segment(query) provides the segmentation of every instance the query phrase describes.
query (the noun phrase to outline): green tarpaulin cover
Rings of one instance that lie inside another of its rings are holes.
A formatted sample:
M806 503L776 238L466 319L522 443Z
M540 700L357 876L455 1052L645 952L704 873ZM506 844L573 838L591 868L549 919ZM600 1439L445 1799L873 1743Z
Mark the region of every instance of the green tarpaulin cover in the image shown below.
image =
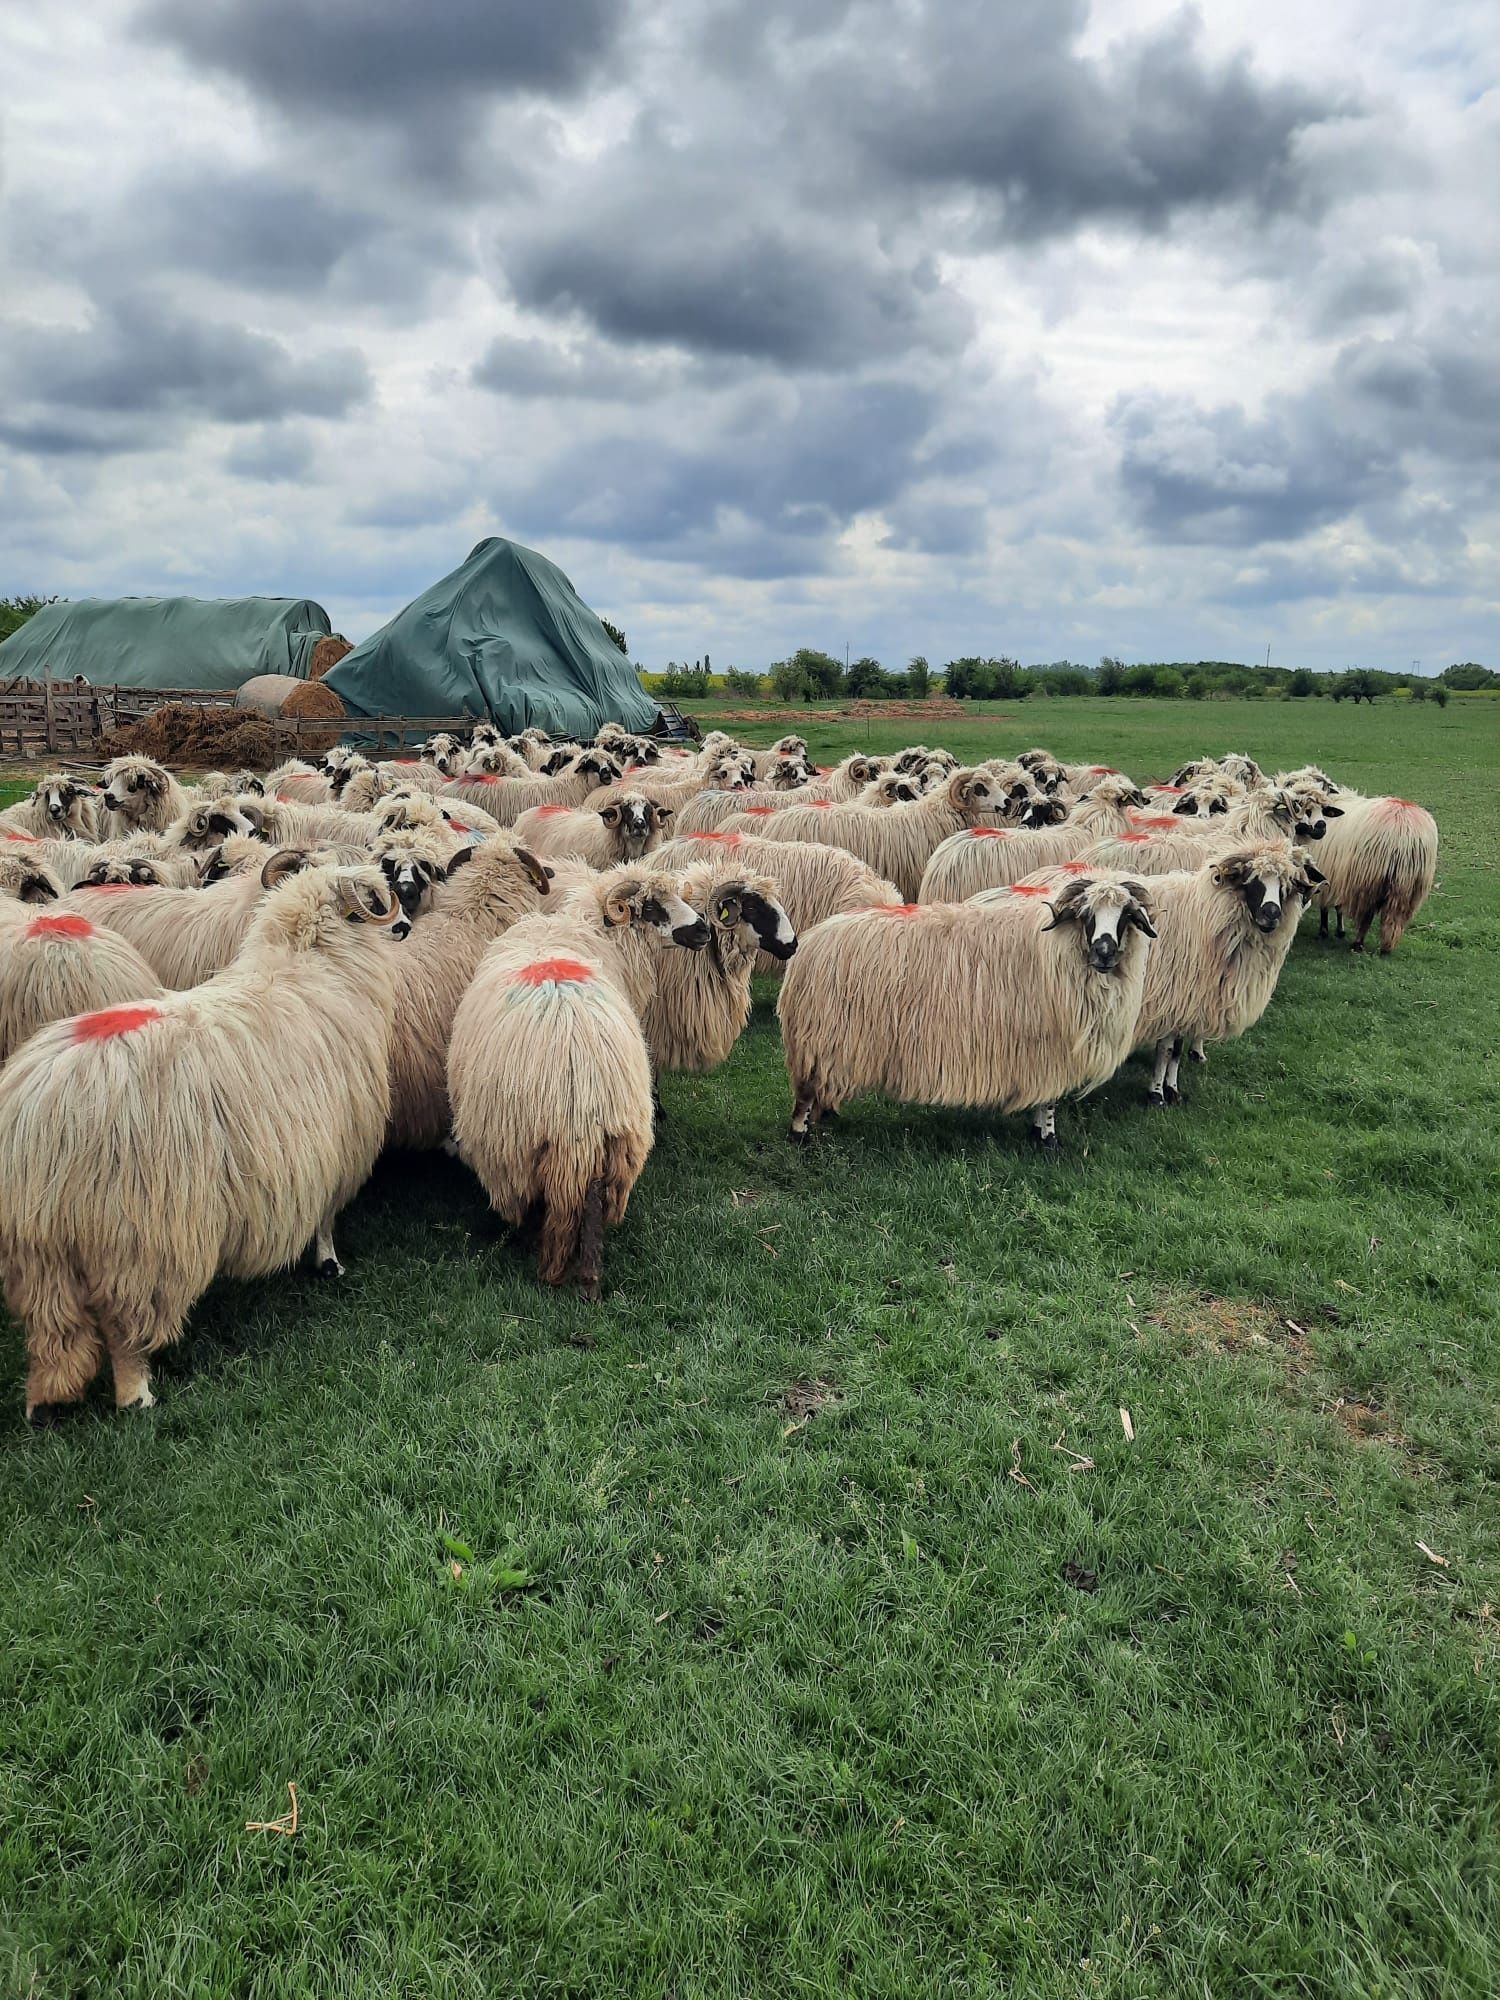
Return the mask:
M213 599L139 598L61 602L42 608L0 646L0 682L18 677L40 681L49 668L53 680L71 680L81 673L91 684L149 688L232 690L261 673L307 677L312 649L331 629L327 613L314 601L276 598Z
M658 706L642 689L635 670L559 568L538 553L503 538L488 538L477 545L462 565L431 587L336 665L324 678L352 714L492 717L507 734L536 725L555 735L591 736L608 719L640 731L652 727Z

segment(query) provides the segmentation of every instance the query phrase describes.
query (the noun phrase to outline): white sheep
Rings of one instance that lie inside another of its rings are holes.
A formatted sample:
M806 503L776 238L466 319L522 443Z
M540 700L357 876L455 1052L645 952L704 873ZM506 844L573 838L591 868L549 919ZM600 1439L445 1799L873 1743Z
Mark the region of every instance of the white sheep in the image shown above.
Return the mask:
M28 798L0 812L0 828L41 838L94 842L99 838L99 798L94 787L64 773L51 773L37 782Z
M569 760L567 766L555 776L504 777L478 774L445 783L438 798L476 806L490 815L500 826L511 826L525 812L538 805L553 803L577 807L599 789L619 783L622 769L607 753L590 749Z
M168 989L186 990L204 983L230 964L246 937L265 893L306 865L306 850L283 849L266 857L259 872L234 872L199 889L107 883L78 887L62 906L126 937Z
M939 843L968 824L999 824L1005 803L999 780L983 770L959 769L945 787L914 802L876 811L854 803L793 807L763 819L750 816L728 822L724 830L751 832L769 840L800 840L843 847L861 859L909 900L916 898L925 868Z
M797 932L771 878L747 870L738 857L723 852L676 877L683 899L708 923L708 947L698 951L666 951L657 955L655 989L644 1010L643 1025L655 1070L708 1072L726 1061L751 1014L751 976L762 957L784 965L797 949Z
M0 1072L0 1259L9 1309L25 1323L29 1362L25 1399L28 1419L42 1421L79 1401L109 1355L118 1407L151 1404L150 1355L179 1336L186 1312L217 1274L258 1277L289 1265L314 1238L319 1270L339 1272L332 1236L333 1218L367 1177L383 1139L389 1104L389 1050L398 948L380 933L399 911L377 869L314 869L282 883L265 901L235 965L204 986L56 1022L31 1037Z
M515 837L542 858L573 856L600 871L637 860L660 845L673 811L637 789L620 794L598 811L549 803L535 807L520 816L514 824Z
M161 984L142 956L121 936L71 911L33 913L17 902L0 902L0 1064L36 1030L57 1019L161 994Z
M60 898L63 886L53 870L46 865L45 859L31 851L43 845L28 836L14 842L0 840L0 902L33 905L56 902Z
M810 843L764 841L753 835L713 830L674 839L657 850L652 865L674 871L694 868L706 858L722 855L725 865L753 871L771 880L793 928L799 936L830 917L855 910L894 905L902 900L896 888L855 856L840 848ZM781 976L784 960L764 951L754 967L758 975Z
M1130 810L1145 804L1145 796L1128 778L1107 777L1069 810L1060 824L1033 829L1018 827L967 827L950 836L937 847L924 872L917 897L918 902L961 902L984 890L1019 881L1039 869L1078 857L1098 839L1130 829ZM1054 800L1049 810L1062 811L1060 803Z
M831 919L803 937L777 1005L794 1102L791 1138L805 1141L815 1123L858 1093L879 1089L901 1101L1033 1111L1033 1138L1054 1150L1056 1101L1094 1089L1117 1069L1132 1047L1153 924L1140 883L1111 879L1069 882L1050 899L1025 897L1006 889L960 904L910 904Z
M1378 916L1380 956L1392 952L1434 885L1438 853L1438 828L1432 814L1415 802L1397 797L1367 797L1341 789L1337 806L1328 801L1323 808L1330 822L1317 850L1317 863L1327 879L1316 894L1320 910L1319 936L1328 936L1328 909L1337 910L1337 936L1344 937L1346 919L1356 932L1352 950L1362 951L1370 928Z
M145 756L127 755L114 758L105 768L99 806L99 834L102 839L118 838L138 833L164 832L195 801L193 793L181 786L175 777L155 760Z

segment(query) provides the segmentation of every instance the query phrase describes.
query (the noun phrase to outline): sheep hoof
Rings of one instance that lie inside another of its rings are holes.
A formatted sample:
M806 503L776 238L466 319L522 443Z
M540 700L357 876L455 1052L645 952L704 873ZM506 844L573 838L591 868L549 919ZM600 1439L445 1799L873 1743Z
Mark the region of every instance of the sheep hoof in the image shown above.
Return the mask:
M581 1280L578 1285L578 1295L586 1303L595 1304L599 1302L601 1294L601 1284L597 1278Z
M1163 1090L1163 1098L1166 1106L1175 1106L1181 1102L1181 1092L1175 1085L1165 1084Z
M1059 1141L1056 1132L1043 1133L1034 1125L1028 1128L1030 1143L1037 1149L1049 1154L1056 1154L1059 1149Z
M336 1256L330 1256L319 1261L316 1268L318 1277L328 1280L345 1277L345 1268Z
M1190 1061L1200 1064L1206 1064L1208 1060L1206 1050L1189 1050L1188 1055Z
M806 1146L811 1143L812 1135L810 1127L799 1128L794 1125L789 1128L787 1136L790 1143L797 1146Z
M78 1402L43 1402L31 1406L26 1412L28 1424L37 1429L54 1429L78 1414L83 1406Z
M1351 952L1361 954L1365 952L1365 947L1362 941L1355 941L1350 947Z
M1157 1109L1165 1108L1166 1100L1163 1092L1158 1090L1148 1090L1145 1096L1145 1103L1148 1108Z

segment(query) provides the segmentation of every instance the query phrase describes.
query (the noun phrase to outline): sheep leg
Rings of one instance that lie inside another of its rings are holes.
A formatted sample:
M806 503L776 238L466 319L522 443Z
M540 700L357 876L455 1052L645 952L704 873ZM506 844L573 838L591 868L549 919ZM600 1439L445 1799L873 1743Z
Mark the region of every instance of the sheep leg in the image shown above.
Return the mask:
M793 1113L788 1136L793 1143L804 1144L810 1141L817 1116L815 1093L811 1084L801 1084L796 1087Z
M577 1276L579 1293L587 1302L598 1302L601 1288L604 1235L604 1183L597 1177L589 1182L585 1195L583 1215L579 1233Z
M314 1263L318 1276L325 1278L342 1278L345 1274L345 1269L337 1255L333 1235L333 1228L336 1211L330 1210L319 1223L314 1244Z
M1162 1038L1155 1044L1152 1075L1146 1098L1147 1105L1153 1108L1162 1108L1166 1105L1165 1082L1170 1061L1173 1037L1167 1036Z
M151 1387L149 1351L143 1351L137 1344L118 1337L112 1329L107 1340L114 1380L116 1410L153 1407L156 1401Z
M1200 1036L1192 1039L1187 1052L1190 1061L1201 1064L1206 1064L1207 1058L1204 1038Z
M1329 921L1329 907L1325 904L1319 908L1319 925L1317 934L1320 941L1328 941L1330 932Z
M1363 953L1367 934L1373 922L1376 913L1373 908L1366 911L1361 920L1351 950L1357 953Z
M1184 1042L1180 1036L1173 1039L1163 1086L1164 1102L1169 1105L1173 1105L1181 1101L1178 1077Z
M1345 936L1344 912L1341 906L1336 906L1336 916L1337 920L1336 931L1336 939L1341 942Z
M26 1420L37 1426L52 1425L81 1401L104 1360L105 1344L93 1319L76 1299L61 1296L35 1302L26 1317L29 1366L25 1390Z
M1055 1128L1055 1103L1035 1108L1029 1133L1032 1143L1051 1155L1055 1154L1060 1147Z
M666 1116L660 1095L658 1077L653 1069L651 1088L654 1128L658 1130L666 1123Z

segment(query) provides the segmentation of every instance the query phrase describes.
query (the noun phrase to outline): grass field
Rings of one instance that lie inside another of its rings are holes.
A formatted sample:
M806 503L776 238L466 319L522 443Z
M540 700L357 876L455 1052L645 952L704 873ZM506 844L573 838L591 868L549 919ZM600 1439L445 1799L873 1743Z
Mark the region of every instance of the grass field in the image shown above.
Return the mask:
M722 1074L663 1080L668 1122L608 1260L601 1308L545 1294L485 1229L476 1187L446 1159L390 1159L344 1222L347 1280L334 1291L301 1274L214 1289L159 1374L159 1408L32 1436L21 1419L21 1337L11 1330L0 1375L0 1992L42 1996L887 1996L1489 1996L1500 1990L1496 1266L1500 707L1052 701L941 725L960 755L1043 742L1153 778L1199 751L1250 750L1271 766L1315 758L1358 787L1413 796L1436 810L1445 842L1438 889L1391 961L1299 943L1261 1028L1187 1077L1189 1106L1148 1115L1138 1063L1060 1121L1062 1160L1032 1155L1022 1123L862 1102L806 1154L785 1145L786 1087L769 1003ZM795 710L823 761L868 739ZM244 1831L283 1812L296 1783L299 1833ZM918 732L875 721L877 750Z

